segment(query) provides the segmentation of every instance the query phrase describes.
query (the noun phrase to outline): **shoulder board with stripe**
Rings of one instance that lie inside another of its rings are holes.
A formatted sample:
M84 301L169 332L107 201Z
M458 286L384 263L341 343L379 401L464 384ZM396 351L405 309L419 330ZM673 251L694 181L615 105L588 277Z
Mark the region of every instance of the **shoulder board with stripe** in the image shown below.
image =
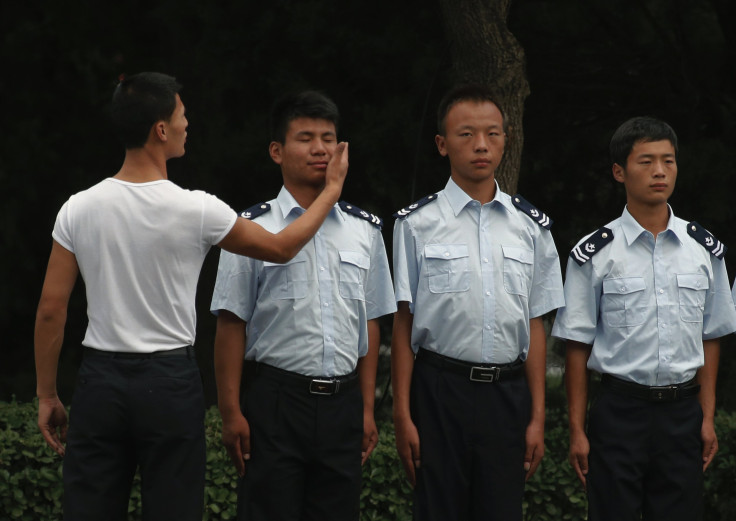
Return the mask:
M535 207L518 194L512 197L513 204L530 217L542 227L548 230L552 227L553 221L549 216Z
M605 227L602 227L581 243L572 250L570 255L580 267L584 264L606 245L613 240L614 236L611 230Z
M363 219L382 229L383 223L382 219L374 214L365 211L351 204L344 201L339 201L339 207L345 212Z
M408 206L403 208L397 212L393 214L393 218L404 218L419 208L425 205L438 199L438 193L433 193Z
M257 217L270 211L271 207L269 203L260 203L255 205L240 213L241 217L251 220Z
M694 221L687 224L687 232L692 237L714 256L722 260L727 250L726 246L698 223Z

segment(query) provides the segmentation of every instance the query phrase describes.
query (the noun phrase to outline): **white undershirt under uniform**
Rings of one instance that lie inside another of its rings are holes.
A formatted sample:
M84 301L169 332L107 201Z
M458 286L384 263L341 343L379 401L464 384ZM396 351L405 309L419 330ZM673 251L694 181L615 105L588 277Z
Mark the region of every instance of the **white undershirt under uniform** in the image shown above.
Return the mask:
M105 351L145 353L171 349L194 344L196 323L195 298L198 279L203 262L211 246L220 242L231 231L238 215L225 203L214 196L201 191L186 190L167 180L144 183L132 183L108 178L88 189L72 196L59 211L52 235L57 242L75 255L86 289L89 322L83 345Z

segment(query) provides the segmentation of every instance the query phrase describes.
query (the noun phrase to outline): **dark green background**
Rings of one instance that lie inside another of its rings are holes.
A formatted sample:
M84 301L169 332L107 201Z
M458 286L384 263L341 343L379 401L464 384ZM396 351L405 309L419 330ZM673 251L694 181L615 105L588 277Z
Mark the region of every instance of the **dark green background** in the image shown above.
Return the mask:
M0 399L28 400L35 395L32 348L34 316L51 243L50 233L59 207L70 195L116 172L124 155L110 133L104 110L119 75L154 69L174 75L185 85L182 95L190 122L187 157L170 162L170 178L184 187L209 190L238 210L274 196L280 186L280 174L268 157L267 114L273 99L286 90L309 87L323 90L337 101L344 117L339 137L350 142L350 171L344 198L387 219L383 235L390 250L393 211L444 185L449 171L434 149L434 111L439 98L452 81L451 62L437 4L430 0L347 2L275 0L271 2L178 0L102 3L30 0L0 4L0 269ZM625 199L611 177L606 145L616 126L633 115L653 115L671 122L681 139L678 186L671 201L677 215L703 224L735 251L726 256L730 274L736 274L736 238L732 175L736 153L735 4L728 0L516 0L507 23L525 49L531 92L524 111L525 148L518 190L557 221L553 230L563 264L574 241L620 214ZM208 311L218 254L215 250L206 260L199 289L197 346L210 403L214 398L211 360L215 321ZM69 401L86 321L83 285L80 280L71 303L59 384L62 400ZM734 340L724 341L719 404L736 408Z

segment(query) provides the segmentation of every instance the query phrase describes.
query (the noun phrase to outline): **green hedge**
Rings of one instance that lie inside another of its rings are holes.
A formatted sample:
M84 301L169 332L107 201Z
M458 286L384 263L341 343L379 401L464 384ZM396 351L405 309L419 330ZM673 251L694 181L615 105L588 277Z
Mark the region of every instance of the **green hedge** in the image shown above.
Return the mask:
M61 519L61 461L45 444L36 427L36 404L0 403L0 521L17 520ZM585 496L567 461L567 430L565 412L559 408L548 411L546 442L546 455L538 472L527 485L524 507L526 521L585 520ZM364 486L361 496L361 520L411 520L411 494L395 451L392 425L384 422L380 427L380 443L364 468ZM736 520L736 494L733 487L736 482L736 413L718 413L716 425L719 437L720 451L712 467L706 474L705 520L713 521ZM220 442L220 422L216 407L207 410L206 425L207 444L206 507L204 520L226 520L235 518L237 477ZM136 482L129 507L131 521L140 519L140 493Z

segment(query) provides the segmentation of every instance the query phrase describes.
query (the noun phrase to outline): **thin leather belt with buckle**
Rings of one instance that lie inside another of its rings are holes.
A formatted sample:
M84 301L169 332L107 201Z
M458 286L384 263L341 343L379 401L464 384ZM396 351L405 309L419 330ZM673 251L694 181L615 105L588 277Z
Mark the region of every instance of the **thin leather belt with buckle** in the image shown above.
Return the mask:
M147 353L125 352L106 351L84 346L84 357L100 357L124 359L146 359L168 357L183 357L194 358L195 352L193 346L185 346L169 350L158 351Z
M328 396L347 391L357 386L359 380L356 370L349 374L336 377L317 377L307 376L277 368L266 364L258 363L256 367L256 374L264 374L282 383L294 386L303 389L311 394Z
M444 356L426 349L420 348L417 354L417 360L428 364L443 370L468 377L468 379L475 382L490 383L501 380L516 378L522 375L524 364L520 359L508 364L477 364L463 361Z
M668 402L680 400L688 397L697 395L700 389L700 385L696 383L696 379L680 384L665 386L648 386L622 380L606 373L601 376L601 385L621 394L632 397L654 402Z

